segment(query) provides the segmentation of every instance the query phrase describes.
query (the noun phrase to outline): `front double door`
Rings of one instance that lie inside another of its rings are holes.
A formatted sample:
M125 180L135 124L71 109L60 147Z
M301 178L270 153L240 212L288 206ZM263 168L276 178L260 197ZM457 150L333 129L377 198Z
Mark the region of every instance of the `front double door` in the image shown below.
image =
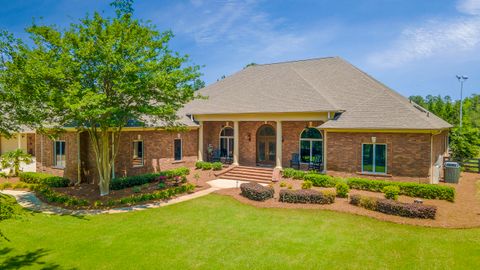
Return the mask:
M257 133L257 165L262 166L274 166L276 157L276 135L275 131L273 127L269 125L264 125L260 127Z

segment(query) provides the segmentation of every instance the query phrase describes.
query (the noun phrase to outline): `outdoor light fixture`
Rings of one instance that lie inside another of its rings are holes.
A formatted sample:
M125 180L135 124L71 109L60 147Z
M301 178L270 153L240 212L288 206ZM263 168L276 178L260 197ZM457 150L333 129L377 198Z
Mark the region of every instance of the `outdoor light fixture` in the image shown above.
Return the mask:
M460 128L462 127L463 109L463 84L468 78L467 76L461 75L462 76L456 75L457 80L460 82Z
M371 140L374 145L376 142L376 137L371 137Z

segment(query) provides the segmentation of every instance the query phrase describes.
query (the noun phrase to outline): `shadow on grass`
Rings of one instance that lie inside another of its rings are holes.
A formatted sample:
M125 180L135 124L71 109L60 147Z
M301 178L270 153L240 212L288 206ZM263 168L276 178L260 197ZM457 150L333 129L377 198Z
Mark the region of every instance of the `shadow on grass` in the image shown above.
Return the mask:
M13 269L20 269L26 267L32 266L36 266L42 269L48 270L57 269L64 269L60 265L52 263L45 262L40 259L48 254L48 251L44 249L38 249L33 251L29 251L23 254L11 254L13 250L12 248L0 248L0 269L6 270Z

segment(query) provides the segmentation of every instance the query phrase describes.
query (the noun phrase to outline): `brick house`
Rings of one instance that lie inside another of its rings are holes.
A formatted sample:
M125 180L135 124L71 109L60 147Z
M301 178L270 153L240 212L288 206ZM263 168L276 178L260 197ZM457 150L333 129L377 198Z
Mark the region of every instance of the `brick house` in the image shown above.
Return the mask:
M402 176L426 178L435 183L440 175L443 157L448 149L448 131L451 125L387 87L341 58L331 57L251 66L198 91L209 99L193 100L179 112L180 121L188 130L184 132L171 132L156 126L126 128L121 137L120 153L115 165L114 175L130 175L161 170L180 165L192 165L197 160L207 160L214 154L236 166L265 167L280 169L290 166L291 159L298 157L302 167L314 160L320 160L324 171L334 171L385 176ZM41 135L36 141L37 169L63 174L72 179L95 179L93 155L86 133L67 132L55 142Z

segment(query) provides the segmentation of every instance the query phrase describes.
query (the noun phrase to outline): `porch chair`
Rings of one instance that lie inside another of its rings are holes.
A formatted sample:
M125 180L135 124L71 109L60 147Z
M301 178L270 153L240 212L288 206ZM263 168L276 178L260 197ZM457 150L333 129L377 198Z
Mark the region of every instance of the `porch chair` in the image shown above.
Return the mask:
M212 157L211 160L213 162L217 162L221 161L221 158L220 149L214 149L212 153Z
M293 168L295 168L296 167L298 171L300 168L300 161L299 154L297 153L293 153L291 157L290 163L290 167Z
M309 163L308 168L309 172L311 170L319 172L320 170L321 172L322 163L322 159L320 155L316 155L311 159L313 160Z

